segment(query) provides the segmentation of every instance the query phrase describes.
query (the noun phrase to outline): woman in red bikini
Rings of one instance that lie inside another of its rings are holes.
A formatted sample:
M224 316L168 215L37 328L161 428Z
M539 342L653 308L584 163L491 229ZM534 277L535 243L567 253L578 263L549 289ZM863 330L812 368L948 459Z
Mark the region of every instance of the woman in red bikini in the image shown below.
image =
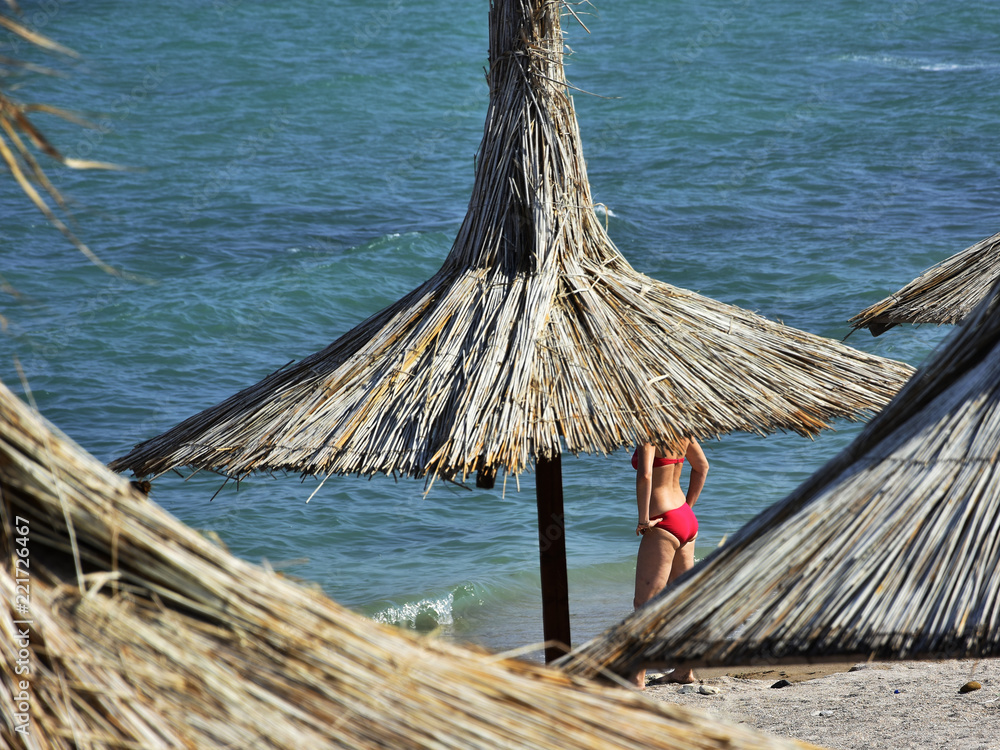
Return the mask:
M699 525L692 509L704 485L709 465L698 442L692 438L682 442L677 454L665 454L650 443L640 445L631 459L636 472L636 487L638 518L636 534L641 536L637 558L634 605L637 609L656 596L667 585L694 565L694 542ZM691 669L680 672L672 672L668 679L675 682L690 683L695 681ZM691 468L686 495L681 489L680 480L685 457ZM645 669L636 674L635 683L639 689L645 688Z

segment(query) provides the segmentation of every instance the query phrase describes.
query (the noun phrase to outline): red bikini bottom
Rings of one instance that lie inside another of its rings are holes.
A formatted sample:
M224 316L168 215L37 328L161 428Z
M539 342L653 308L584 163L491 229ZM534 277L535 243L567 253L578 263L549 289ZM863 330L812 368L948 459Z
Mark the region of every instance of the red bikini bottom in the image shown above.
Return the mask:
M658 526L676 537L682 546L686 544L694 538L698 531L698 521L690 505L685 503L678 507L656 516L651 517L651 527Z

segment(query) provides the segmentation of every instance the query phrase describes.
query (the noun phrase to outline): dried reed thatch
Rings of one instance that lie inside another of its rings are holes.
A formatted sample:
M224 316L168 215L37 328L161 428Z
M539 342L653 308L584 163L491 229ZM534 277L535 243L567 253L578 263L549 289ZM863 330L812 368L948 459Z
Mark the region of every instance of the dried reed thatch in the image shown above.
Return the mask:
M56 70L4 56L0 60L0 161L31 201L59 231L93 262L106 271L120 276L116 270L105 264L80 240L50 205L49 199L64 213L68 212L68 206L63 196L49 179L32 148L65 166L76 169L119 169L116 165L66 156L57 149L28 117L36 113L53 115L86 127L93 126L73 113L45 104L28 104L17 101L11 96L9 83L16 71L24 71L45 75L57 75ZM15 16L0 12L0 28L17 41L24 41L48 52L69 58L79 57L74 51L44 36L23 23ZM15 1L7 0L7 4L15 13L19 10Z
M631 268L609 238L594 212L574 110L563 70L563 40L558 2L510 0L490 3L489 106L469 211L443 267L427 282L321 350L141 444L111 464L114 469L152 477L179 466L205 467L238 479L256 471L286 470L311 475L380 473L465 479L471 472L522 472L537 457L569 453L607 453L647 438L671 445L684 436L713 437L732 431L817 433L836 417L852 418L881 409L911 374L911 368L764 319L753 314L643 276Z
M571 673L594 674L603 668L625 676L641 665L680 662L717 665L813 661L845 656L885 659L1000 657L1000 467L1000 289L998 285L949 341L850 446L784 499L748 523L728 542L641 611L569 656L565 666Z
M439 748L633 748L638 738L649 748L801 748L807 745L764 736L702 715L537 666L455 646L381 626L343 609L319 593L235 558L180 523L47 424L0 383L0 511L3 521L0 626L0 744L32 750L123 748Z
M997 233L934 265L897 292L860 312L849 320L853 330L867 328L875 337L897 325L904 323L956 324L962 321L989 292L1000 273L1000 233Z

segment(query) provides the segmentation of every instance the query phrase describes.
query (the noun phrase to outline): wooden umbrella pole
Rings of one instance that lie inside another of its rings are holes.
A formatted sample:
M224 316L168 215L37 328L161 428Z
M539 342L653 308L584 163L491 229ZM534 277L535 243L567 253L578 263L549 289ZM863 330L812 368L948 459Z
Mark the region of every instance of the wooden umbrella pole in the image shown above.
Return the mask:
M543 610L543 632L545 641L549 644L545 649L545 659L547 664L564 655L571 646L563 498L560 454L549 457L539 456L536 463L536 494L538 517L542 604Z

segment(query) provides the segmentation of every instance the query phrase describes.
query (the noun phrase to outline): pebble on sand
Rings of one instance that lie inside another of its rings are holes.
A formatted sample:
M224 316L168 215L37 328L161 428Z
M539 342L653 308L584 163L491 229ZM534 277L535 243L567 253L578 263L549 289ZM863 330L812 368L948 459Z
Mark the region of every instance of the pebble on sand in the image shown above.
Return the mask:
M977 681L969 681L960 688L958 692L963 694L966 693L981 689L982 685Z
M712 686L705 685L685 684L677 692L681 694L687 694L698 693L704 695L713 695L722 692L719 688Z

